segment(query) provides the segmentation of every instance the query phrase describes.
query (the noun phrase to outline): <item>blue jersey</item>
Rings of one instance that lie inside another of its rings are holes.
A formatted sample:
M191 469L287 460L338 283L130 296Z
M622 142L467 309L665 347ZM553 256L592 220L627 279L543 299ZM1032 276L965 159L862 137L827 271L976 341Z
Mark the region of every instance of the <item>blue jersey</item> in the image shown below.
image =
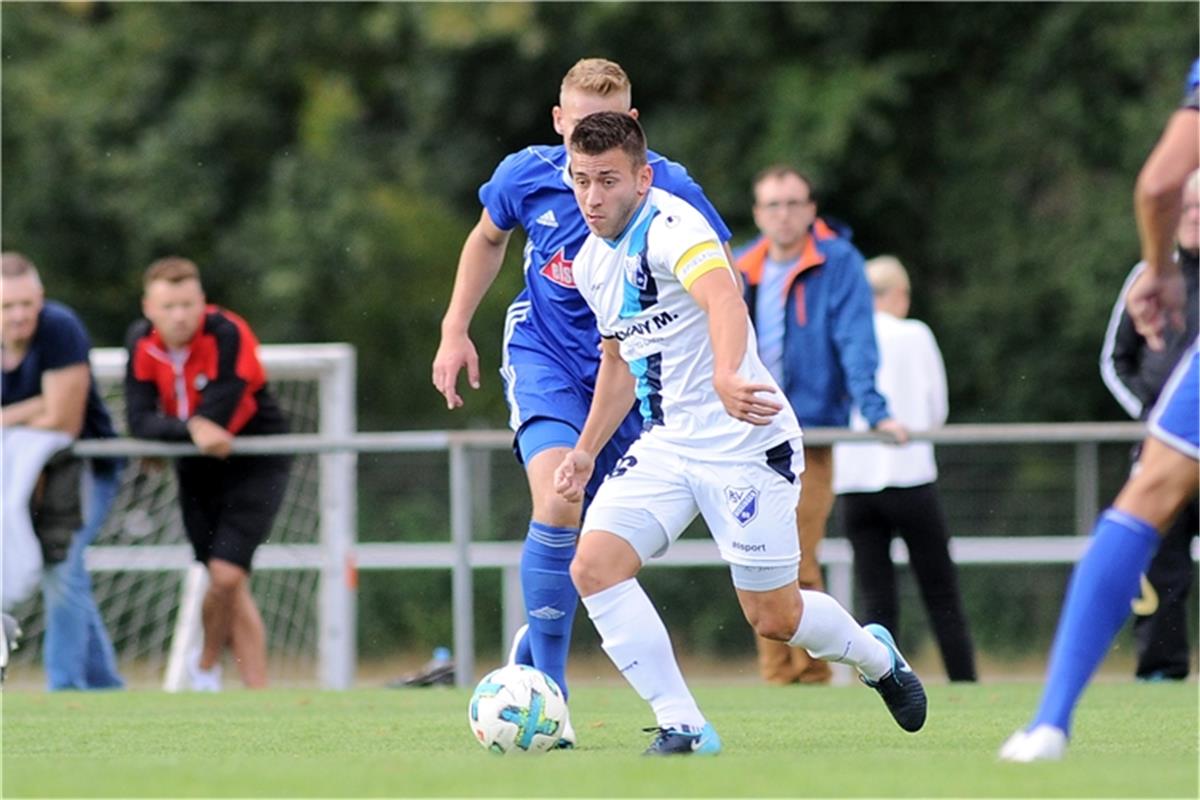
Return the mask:
M571 264L589 232L575 199L567 168L567 152L564 145L528 147L506 157L479 191L480 201L495 224L505 231L521 226L528 236L524 252L525 288L512 303L505 331L505 361L520 359L523 351L540 360L548 358L591 392L599 362L599 339L595 319L575 285ZM650 151L654 185L684 198L707 218L724 243L731 233L699 186L682 166Z

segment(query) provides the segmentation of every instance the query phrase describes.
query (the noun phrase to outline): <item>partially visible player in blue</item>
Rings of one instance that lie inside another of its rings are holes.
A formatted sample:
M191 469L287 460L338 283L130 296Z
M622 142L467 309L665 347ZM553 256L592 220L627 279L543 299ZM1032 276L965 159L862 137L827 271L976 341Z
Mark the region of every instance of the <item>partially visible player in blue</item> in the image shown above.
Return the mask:
M590 408L600 356L595 318L575 287L571 263L589 233L573 194L565 143L579 120L596 111L615 111L634 115L629 78L617 63L592 57L575 63L562 80L558 105L552 108L553 125L565 144L531 146L506 157L478 193L484 209L462 248L451 300L442 322L441 342L433 364L432 381L451 409L464 405L456 384L464 367L472 389L480 386L479 358L468 332L472 317L499 272L512 230L519 226L525 231L524 267L525 288L508 308L503 336L502 373L518 459L524 464L532 498L532 517L523 547L521 575L528 625L526 636L516 644L516 661L537 667L551 676L566 692L565 667L578 596L569 575L583 508L616 461L641 432L641 418L633 409L600 457L583 504L566 501L555 492L552 473L576 444ZM650 152L655 185L684 198L703 213L728 249L729 231L701 189L682 166ZM575 742L569 725L565 746Z
M1004 761L1025 762L1061 759L1065 753L1073 711L1087 683L1106 654L1140 592L1140 575L1147 569L1162 535L1179 510L1196 495L1200 479L1200 365L1194 343L1168 380L1152 412L1138 465L1112 505L1096 522L1091 545L1073 573L1049 660L1047 680L1040 705L1029 727L1012 735L998 753ZM1172 257L1185 181L1200 164L1200 63L1192 64L1183 107L1174 113L1138 176L1134 198L1142 255L1146 268L1127 294L1127 309L1136 327L1152 349L1162 350L1164 329L1169 325L1182 329L1185 286L1179 265Z

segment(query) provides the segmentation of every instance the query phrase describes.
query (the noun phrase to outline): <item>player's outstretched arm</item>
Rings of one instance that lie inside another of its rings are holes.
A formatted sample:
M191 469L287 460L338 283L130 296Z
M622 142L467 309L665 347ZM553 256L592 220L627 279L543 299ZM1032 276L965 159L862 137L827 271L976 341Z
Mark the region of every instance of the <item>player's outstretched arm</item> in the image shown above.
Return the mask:
M748 311L730 267L726 263L723 268L710 269L685 285L692 296L708 316L710 338L714 356L713 385L729 416L756 425L766 425L784 407L781 402L764 395L777 393L772 385L750 383L737 372L745 356L748 338L747 333L749 322Z
M1168 324L1181 330L1184 326L1185 291L1179 268L1173 258L1174 242L1182 201L1182 191L1188 175L1200 165L1200 112L1193 108L1185 108L1175 112L1139 174L1134 195L1135 210L1143 258L1146 268L1131 287L1127 296L1127 309L1138 333L1142 335L1151 349L1160 350L1164 347L1163 332Z
M463 401L457 390L457 381L460 372L465 366L469 385L476 390L481 385L478 355L469 335L470 323L483 298L499 273L511 232L498 228L484 208L477 224L468 235L460 255L451 299L441 324L441 340L432 367L432 381L435 387L445 398L449 409L461 408Z
M620 355L616 339L606 338L601 341L602 355L592 402L587 419L575 448L567 454L555 473L555 489L568 502L581 502L586 485L592 476L595 457L612 436L628 414L635 399L635 380L626 363Z

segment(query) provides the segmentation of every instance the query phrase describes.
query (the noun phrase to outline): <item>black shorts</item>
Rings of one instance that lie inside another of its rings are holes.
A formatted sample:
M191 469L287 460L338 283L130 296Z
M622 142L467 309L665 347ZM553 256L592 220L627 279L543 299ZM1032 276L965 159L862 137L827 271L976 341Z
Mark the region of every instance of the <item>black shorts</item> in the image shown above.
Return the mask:
M252 456L221 460L213 458L184 458L177 463L180 504L185 528L197 561L207 564L212 557L230 562L250 571L254 551L270 535L274 520L283 500L292 460L290 456Z

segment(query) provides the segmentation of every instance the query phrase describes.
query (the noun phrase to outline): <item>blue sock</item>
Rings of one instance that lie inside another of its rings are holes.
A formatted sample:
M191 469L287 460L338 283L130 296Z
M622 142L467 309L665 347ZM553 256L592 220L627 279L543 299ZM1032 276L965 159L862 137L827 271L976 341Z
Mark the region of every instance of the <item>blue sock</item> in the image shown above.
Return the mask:
M1087 683L1106 655L1113 640L1131 612L1131 603L1140 593L1140 576L1147 568L1160 540L1154 528L1138 517L1110 508L1101 515L1095 527L1093 540L1085 555L1076 566L1070 581L1049 661L1046 686L1033 725L1048 724L1070 733L1071 714Z
M529 631L524 640L532 650L532 664L553 678L566 694L565 669L578 596L569 573L569 567L576 550L577 528L560 528L532 521L523 548L520 570Z

